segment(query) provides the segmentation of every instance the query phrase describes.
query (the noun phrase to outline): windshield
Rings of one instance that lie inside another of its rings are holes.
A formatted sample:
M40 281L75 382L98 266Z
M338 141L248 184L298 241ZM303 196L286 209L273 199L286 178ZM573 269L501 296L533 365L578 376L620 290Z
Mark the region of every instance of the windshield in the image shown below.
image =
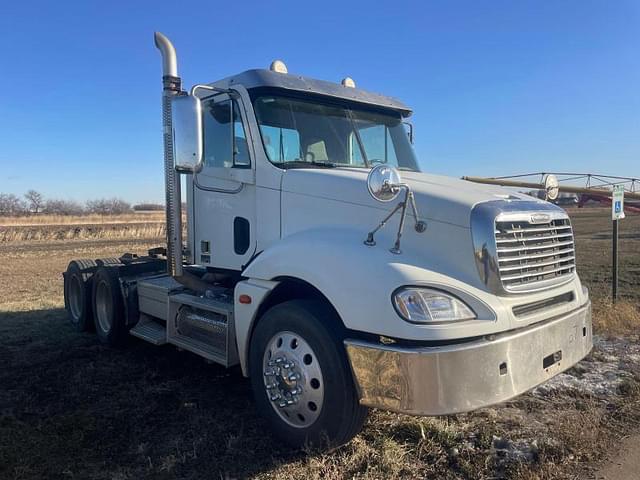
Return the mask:
M283 168L354 167L369 167L382 163L402 169L418 171L417 163L400 115L393 112L385 113L367 111L339 105L279 96L265 95L255 98L254 103L257 120L259 125L266 154L271 162Z

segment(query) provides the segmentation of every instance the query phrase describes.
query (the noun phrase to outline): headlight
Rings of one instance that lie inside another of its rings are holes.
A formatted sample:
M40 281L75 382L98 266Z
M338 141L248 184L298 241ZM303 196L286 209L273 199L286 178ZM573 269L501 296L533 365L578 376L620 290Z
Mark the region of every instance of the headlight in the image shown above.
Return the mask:
M476 319L476 315L470 307L457 298L444 292L434 289L414 287L408 287L397 290L393 298L397 312L406 320L415 323L432 323Z

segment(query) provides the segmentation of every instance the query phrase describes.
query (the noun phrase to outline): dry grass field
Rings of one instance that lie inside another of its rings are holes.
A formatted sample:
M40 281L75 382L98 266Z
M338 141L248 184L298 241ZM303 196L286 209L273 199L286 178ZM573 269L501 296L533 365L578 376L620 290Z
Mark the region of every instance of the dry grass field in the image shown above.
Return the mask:
M129 214L104 216L100 215L69 216L51 215L35 215L24 217L16 217L0 218L0 244L36 241L87 240L110 240L151 239L162 238L165 234L164 216L162 212L142 212Z
M141 211L139 212L116 215L101 215L97 214L77 215L58 215L44 214L24 216L8 217L0 217L0 225L5 226L30 226L39 225L43 226L68 225L105 224L121 224L151 222L152 223L164 223L164 211Z
M640 431L640 343L638 339L640 292L640 216L629 216L621 225L620 301L614 308L609 301L611 225L606 209L570 210L577 239L579 274L591 291L595 309L596 346L592 354L571 371L513 401L472 413L438 418L419 418L374 411L363 431L350 444L331 453L295 452L281 445L254 411L249 385L236 369L227 370L170 347L155 347L132 338L125 349L103 348L91 334L77 334L67 322L63 306L61 274L70 259L112 257L127 251L140 253L162 243L161 217L110 219L111 225L96 219L52 219L39 225L0 220L0 467L0 479L165 479L173 478L212 479L241 478L443 478L450 479L509 478L513 479L590 478L594 468L628 433Z

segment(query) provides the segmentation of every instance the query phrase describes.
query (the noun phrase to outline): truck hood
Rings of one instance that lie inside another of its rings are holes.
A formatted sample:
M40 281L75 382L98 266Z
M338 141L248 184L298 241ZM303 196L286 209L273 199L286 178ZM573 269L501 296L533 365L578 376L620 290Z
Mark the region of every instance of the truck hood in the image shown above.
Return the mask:
M453 224L469 228L471 208L478 203L495 200L526 200L533 201L532 197L510 191L501 187L478 184L454 178L417 172L401 172L402 180L410 186L415 196L421 218ZM303 195L386 210L393 208L397 202L383 203L376 201L369 195L366 183L369 170L361 168L337 168L333 169L290 169L283 174L282 191Z

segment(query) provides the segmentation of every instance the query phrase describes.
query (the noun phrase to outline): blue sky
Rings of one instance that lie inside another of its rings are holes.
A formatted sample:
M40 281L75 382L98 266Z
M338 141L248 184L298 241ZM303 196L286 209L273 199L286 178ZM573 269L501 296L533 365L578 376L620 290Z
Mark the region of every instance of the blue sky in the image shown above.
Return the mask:
M370 2L244 2L43 1L6 1L0 7L0 166L0 191L20 194L33 187L49 197L80 199L117 195L134 202L163 200L160 104L160 58L151 41L154 29L169 35L178 50L180 71L186 85L211 81L249 68L266 67L273 58L284 58L290 72L336 81L350 74L362 88L397 96L413 107L417 152L424 170L451 175L501 175L547 170L640 176L640 1L472 1Z

